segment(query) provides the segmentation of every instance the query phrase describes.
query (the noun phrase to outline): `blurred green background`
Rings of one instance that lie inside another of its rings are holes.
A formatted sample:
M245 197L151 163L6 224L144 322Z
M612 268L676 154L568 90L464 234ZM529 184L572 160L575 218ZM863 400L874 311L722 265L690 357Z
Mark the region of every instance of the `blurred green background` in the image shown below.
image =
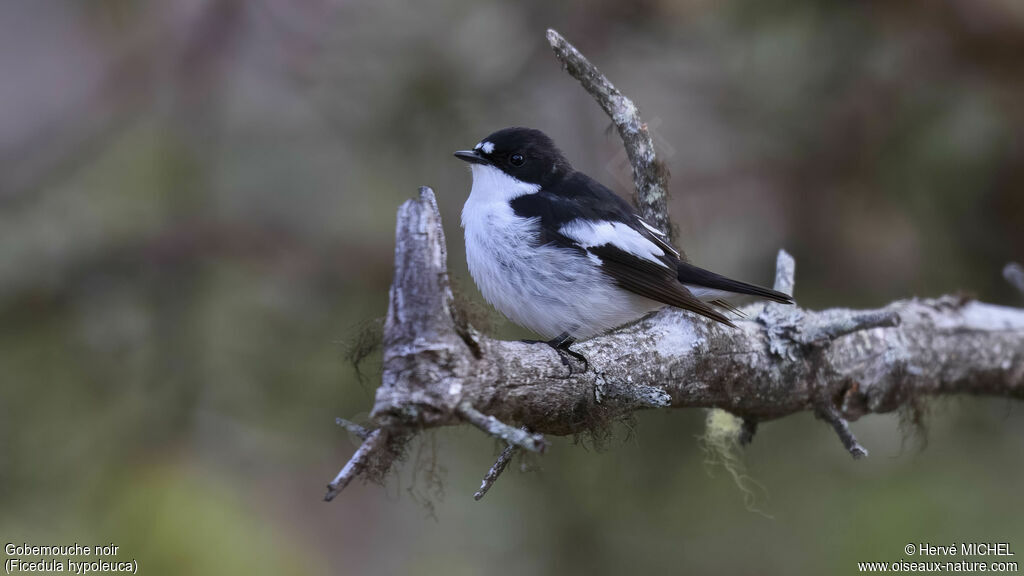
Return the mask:
M147 574L383 574L576 573L847 574L859 560L901 560L906 542L996 541L1024 551L1024 410L1008 400L957 398L928 404L928 434L908 432L897 415L867 418L853 425L872 457L854 463L827 427L806 414L764 425L745 457L748 473L760 486L751 505L721 468L705 466L699 440L704 414L696 410L642 414L602 450L561 438L524 473L509 471L479 504L471 498L498 447L472 428L447 429L425 436L385 487L353 485L332 504L321 503L324 487L355 448L334 417L366 418L379 377L369 359L362 385L344 355L349 341L386 311L396 207L425 183L436 189L448 236L452 277L468 299L480 301L465 266L458 218L471 178L451 153L508 124L543 128L577 166L628 197L632 190L627 161L606 117L551 56L543 31L558 28L639 105L672 172L672 213L682 244L695 262L753 282L770 283L775 252L784 246L798 259L797 297L805 307L878 306L893 299L965 291L989 302L1020 304L999 273L1006 261L1024 260L1024 4L1017 0L948 0L943 2L707 1L575 2L190 0L182 2L98 1L0 3L0 539L4 543L114 543ZM528 336L494 316L491 332L504 337Z

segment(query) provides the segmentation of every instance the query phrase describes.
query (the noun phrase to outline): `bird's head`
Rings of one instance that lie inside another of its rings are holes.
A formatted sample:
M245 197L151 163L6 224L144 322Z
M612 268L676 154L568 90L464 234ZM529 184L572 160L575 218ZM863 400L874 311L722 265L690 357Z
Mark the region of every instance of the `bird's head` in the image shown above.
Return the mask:
M503 129L493 133L482 140L471 150L463 150L455 152L455 156L476 166L484 166L498 170L511 177L524 183L543 186L560 178L572 171L572 167L549 137L539 130L519 127Z

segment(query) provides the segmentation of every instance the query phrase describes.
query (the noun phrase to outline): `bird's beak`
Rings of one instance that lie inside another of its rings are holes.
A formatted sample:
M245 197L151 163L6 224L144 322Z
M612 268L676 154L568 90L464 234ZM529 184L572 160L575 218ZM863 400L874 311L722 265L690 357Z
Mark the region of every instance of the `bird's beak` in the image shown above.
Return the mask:
M490 161L475 150L462 150L454 152L454 156L469 163L482 164L486 165L491 163Z

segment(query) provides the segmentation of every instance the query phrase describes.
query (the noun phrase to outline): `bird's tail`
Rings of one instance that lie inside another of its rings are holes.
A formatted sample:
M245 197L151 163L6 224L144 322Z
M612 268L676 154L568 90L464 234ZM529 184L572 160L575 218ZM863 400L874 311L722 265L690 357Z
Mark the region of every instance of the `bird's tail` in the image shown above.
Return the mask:
M792 296L771 289L731 279L713 272L697 267L685 262L680 262L677 269L679 281L688 287L694 295L703 300L720 300L731 295L748 295L787 304L794 304ZM701 293L706 291L707 297L703 297Z

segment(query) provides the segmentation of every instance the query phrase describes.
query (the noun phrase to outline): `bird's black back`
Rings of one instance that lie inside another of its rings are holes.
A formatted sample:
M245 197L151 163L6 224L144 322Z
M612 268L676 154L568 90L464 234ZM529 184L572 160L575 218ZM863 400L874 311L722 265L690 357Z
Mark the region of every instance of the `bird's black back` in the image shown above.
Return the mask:
M542 243L553 242L560 243L558 230L573 220L606 221L628 223L633 217L633 209L627 202L610 190L580 171L573 171L560 180L545 187L536 193L521 196L511 201L511 205L517 216L529 218L539 216L542 232L545 236Z
M692 311L731 326L732 322L711 306L694 297L678 279L679 253L660 235L645 227L633 207L609 189L581 172L575 171L535 193L523 195L512 200L510 204L517 216L525 218L540 218L538 245L551 244L597 256L601 262L601 270L624 289L649 299ZM663 251L662 266L638 256L612 242L597 246L585 247L561 233L562 227L575 220L620 223L630 227Z

